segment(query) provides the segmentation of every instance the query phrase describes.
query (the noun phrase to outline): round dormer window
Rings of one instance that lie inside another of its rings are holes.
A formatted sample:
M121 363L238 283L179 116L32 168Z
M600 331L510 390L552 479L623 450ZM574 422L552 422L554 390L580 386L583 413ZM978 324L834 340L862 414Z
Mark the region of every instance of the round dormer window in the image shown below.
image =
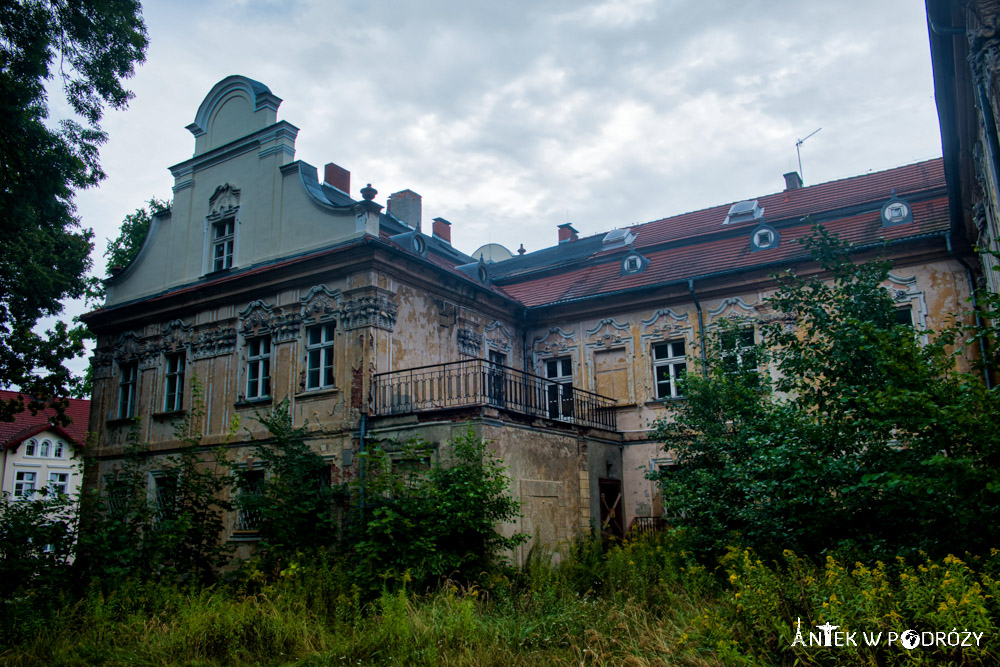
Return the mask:
M908 223L913 221L912 209L906 201L899 199L893 195L883 206L881 212L881 222L882 226L893 226Z
M412 241L412 247L414 252L419 255L423 255L426 251L426 243L423 237L419 235L414 235Z
M648 262L644 257L636 253L625 256L622 260L621 269L621 275L628 275L638 273L644 271Z
M477 274L480 282L484 283L488 283L488 273L486 267L481 264L478 268Z
M883 215L887 223L896 223L904 221L909 212L909 208L905 203L896 201L887 206Z
M780 236L776 229L766 224L760 224L751 233L751 244L753 250L764 250L774 248L778 246L780 240Z

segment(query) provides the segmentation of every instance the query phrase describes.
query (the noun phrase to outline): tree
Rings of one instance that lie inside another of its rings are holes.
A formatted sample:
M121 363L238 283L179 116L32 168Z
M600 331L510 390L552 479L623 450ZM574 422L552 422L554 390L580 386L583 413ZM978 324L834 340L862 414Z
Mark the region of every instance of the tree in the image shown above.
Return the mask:
M516 534L506 537L497 531L498 526L519 517L520 503L508 494L509 480L502 462L488 451L486 444L471 428L450 441L450 459L445 466L438 462L430 464L430 445L421 441L411 442L398 458L381 449L376 449L368 467L370 473L366 482L370 507L369 515L354 518L349 529L349 543L353 545L355 570L358 580L377 590L390 581L409 581L418 589L430 585L444 576L472 582L496 566L504 551L512 549L528 539L528 535Z
M199 434L205 411L201 386L195 376L192 380L192 406L185 416L174 423L174 438L183 443L178 454L163 458L154 458L148 443L140 443L138 422L131 428L121 464L103 480L102 494L90 493L81 495L81 530L75 566L81 579L95 579L111 589L126 579L163 575L207 580L228 560L229 546L220 540L223 532L223 512L233 508L222 496L232 486L228 462L221 448L204 450Z
M334 545L338 538L338 519L335 502L337 491L331 487L330 465L305 443L305 429L293 427L289 403L286 399L269 414L257 414L256 419L269 430L272 439L255 445L255 456L261 461L253 468L235 468L237 484L236 505L241 515L254 517L255 526L265 547L274 554L285 555Z
M107 259L109 277L114 269L127 267L138 253L144 242L155 214L170 208L170 200L160 200L154 197L148 201L147 206L139 208L134 212L125 216L119 235L116 239L109 241L104 255Z
M857 265L851 262L849 246L816 227L807 244L826 274L804 279L791 274L778 277L780 287L767 302L795 326L778 321L764 326L759 361L769 367L727 365L726 330L709 346L705 376L689 375L685 400L672 419L658 419L652 433L679 457L676 470L660 474L665 500L677 523L687 526L698 548L713 551L736 539L769 554L787 547L815 554L830 548L854 547L884 557L922 549L934 555L963 550L984 551L1000 539L1000 399L976 377L956 371L952 350L956 333L915 332L911 325L897 324L894 303L884 285L890 264L877 260Z
M144 59L147 41L139 2L127 0L0 0L0 244L5 249L0 255L0 386L16 385L31 398L26 407L38 409L67 394L72 381L63 361L83 353L83 328L70 329L62 322L42 337L32 331L40 318L61 313L61 300L82 296L92 248L92 231L82 228L73 203L74 190L94 186L104 178L98 160L98 148L107 138L99 125L105 106L124 109L132 95L121 84ZM55 62L68 103L83 123L66 118L55 130L45 124L48 115L46 83L55 76ZM23 399L0 402L0 420L9 420L26 406Z

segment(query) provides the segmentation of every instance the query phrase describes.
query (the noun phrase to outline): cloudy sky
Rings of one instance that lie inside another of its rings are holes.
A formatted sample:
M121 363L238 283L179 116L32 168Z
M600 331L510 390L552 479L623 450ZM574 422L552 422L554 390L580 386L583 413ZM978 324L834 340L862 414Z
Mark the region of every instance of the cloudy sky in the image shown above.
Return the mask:
M723 0L384 1L336 0L156 0L143 9L150 38L148 57L130 84L136 95L128 110L108 113L103 124L111 136L101 155L108 177L101 187L78 195L79 214L96 233L95 274L104 275L103 251L124 217L151 197L170 198L172 181L167 168L192 156L194 140L185 127L212 86L230 73L261 81L283 100L278 117L298 126L297 157L316 166L335 161L352 172L352 197L369 181L379 190L378 200L407 187L423 195L424 220L440 216L453 222L453 244L468 253L488 241L533 250L556 243L556 225L570 221L583 235L782 190L782 174L797 168L795 140L823 128L802 145L803 176L808 185L940 156L923 2L911 0L840 0L836 2Z
M453 242L468 253L487 241L533 250L556 242L556 225L568 221L585 234L781 190L783 173L797 168L795 140L823 127L801 147L805 182L817 183L940 156L923 3L912 0L754 1L629 0L500 2L400 1L158 1L149 2L144 9L150 40L149 57L130 84L136 95L128 111L110 113L103 124L111 137L101 156L109 177L99 189L79 195L80 214L98 235L95 270L103 274L103 250L124 216L152 196L170 198L172 180L166 168L191 156L194 138L184 129L213 85L229 74L242 74L261 81L283 100L278 116L298 126L297 157L319 167L332 160L352 171L352 195L369 180L379 191L380 204L389 193L409 187L423 196L425 220L439 215L453 222Z

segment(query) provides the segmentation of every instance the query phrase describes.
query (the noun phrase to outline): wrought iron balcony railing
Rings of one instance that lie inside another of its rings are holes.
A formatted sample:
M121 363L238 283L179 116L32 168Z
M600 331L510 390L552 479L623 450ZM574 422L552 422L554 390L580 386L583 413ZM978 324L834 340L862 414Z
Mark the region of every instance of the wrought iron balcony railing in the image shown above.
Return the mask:
M462 361L426 366L377 374L374 378L374 410L376 417L463 407L486 406L531 416L545 417L593 428L616 430L616 402L612 399L577 388L568 383L558 382L482 359L472 359Z

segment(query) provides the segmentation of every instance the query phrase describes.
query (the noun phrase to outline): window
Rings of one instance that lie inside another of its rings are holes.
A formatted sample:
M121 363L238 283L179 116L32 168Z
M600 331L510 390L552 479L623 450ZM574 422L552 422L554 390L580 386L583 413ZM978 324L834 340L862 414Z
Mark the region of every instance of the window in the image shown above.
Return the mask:
M233 262L235 231L235 218L228 218L213 224L212 232L213 240L213 271L220 271L232 268Z
M15 481L13 497L17 499L29 499L34 493L36 486L36 472L18 471L15 475Z
M911 306L907 305L908 306L900 307L895 309L895 324L906 326L911 328L914 326Z
M237 471L239 476L238 489L236 523L234 533L255 533L259 530L261 517L260 504L264 491L266 472L262 469L254 469Z
M154 520L158 521L176 517L176 501L178 482L178 475L176 471L151 472L147 496L152 510Z
M65 495L67 492L69 473L64 473L53 472L49 474L48 488L50 492L54 494Z
M164 409L167 413L181 410L183 406L184 378L185 370L185 353L167 354L166 361L165 384L165 402Z
M665 399L683 397L682 381L686 374L686 357L685 342L680 340L654 345L653 350L653 370L655 382L655 393L657 399Z
M505 402L505 385L506 377L505 368L507 361L506 355L496 350L489 350L488 354L487 375L487 398L492 405L499 406L503 406Z
M723 366L727 372L735 373L744 370L754 371L757 367L757 359L754 330L751 326L732 329L721 332L720 338Z
M136 396L138 373L138 364L135 362L121 364L120 369L119 397L118 406L118 418L123 419L135 416L136 410Z
M248 359L246 399L252 399L270 396L270 364L271 342L269 337L253 338L248 343Z
M549 417L555 419L569 419L573 417L573 394L571 361L570 357L564 357L546 361L546 378L551 381L547 384L547 400Z
M335 325L331 323L308 327L307 332L307 340L306 344L307 356L306 389L310 390L334 387L334 370L333 361Z
M54 445L52 457L56 458L63 458L65 449L65 444L61 441L56 441Z
M43 440L40 445L38 452L38 456L43 457L49 457L51 450L51 442L48 440Z
M25 443L25 450L24 455L27 457L32 457L36 456L37 446L37 442L33 439L29 440Z

